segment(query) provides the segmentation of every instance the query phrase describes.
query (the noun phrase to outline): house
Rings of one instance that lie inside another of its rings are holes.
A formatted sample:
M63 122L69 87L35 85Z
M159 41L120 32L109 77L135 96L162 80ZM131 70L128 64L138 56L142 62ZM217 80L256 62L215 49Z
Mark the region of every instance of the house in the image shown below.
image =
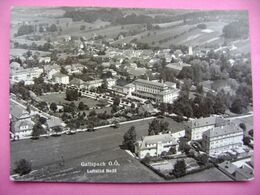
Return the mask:
M178 144L176 139L169 133L167 134L162 134L149 136L145 136L140 140L135 143L135 152L137 156L141 159L145 158L147 156L160 156L163 152L167 152L171 149L169 148L175 147L177 151Z
M253 166L252 166L247 162L251 161L247 159L243 159L243 160L236 161L234 162L226 161L218 165L218 168L223 172L234 180L237 181L250 180L254 178L254 173Z
M243 130L238 126L233 123L229 122L229 123L222 126L214 127L204 132L202 138L202 147L205 152L210 155L214 155L214 156L230 150L233 149L239 148L243 146Z
M47 76L47 79L50 80L51 80L54 74L60 72L61 67L57 64L53 64L55 65L46 65L42 68L44 68L44 72Z
M48 119L47 118L46 125L46 126L49 131L53 131L54 128L58 127L63 128L64 126L64 125L61 119L56 117L52 117Z
M24 81L24 84L27 85L34 84L34 78L38 78L43 72L43 70L42 68L34 67L33 68L19 69L11 72L10 78L11 82L17 83L21 81Z
M145 105L141 105L138 109L138 113L140 114L144 114L149 113L147 114L153 115L157 113L156 109L154 108L152 104L143 104Z
M14 135L17 136L22 137L26 136L30 136L32 134L34 123L31 119L23 119L25 120L20 120L16 122L15 122L13 130Z
M189 120L185 126L185 137L186 137L190 140L201 140L202 138L203 133L208 130L211 129L216 126L220 126L226 123L226 122L223 118L212 116L203 118L195 119L191 119L190 122Z
M111 87L116 85L116 79L110 78L106 79L106 80L108 88L113 88Z
M175 73L175 75L178 75L181 70L185 67L192 67L190 66L192 65L188 64L182 62L179 62L175 63L170 63L166 65L167 68Z
M15 62L10 63L10 69L11 71L15 71L20 69L24 69L23 68L20 63L13 61Z
M66 84L64 85L69 84L69 76L61 73L59 72L58 72L53 75L53 79L54 83L64 84Z
M39 59L39 63L50 63L51 62L51 58L49 57L40 57Z
M14 103L15 102L10 101L10 110L11 120L16 122L17 121L22 120L31 119L31 114L24 108L18 104Z
M82 80L78 78L74 78L70 81L70 85L77 86L75 87L82 88L83 87L85 82Z
M103 83L103 79L98 79L96 80L88 81L83 84L84 86L83 87L89 90L92 88L96 88L102 85Z

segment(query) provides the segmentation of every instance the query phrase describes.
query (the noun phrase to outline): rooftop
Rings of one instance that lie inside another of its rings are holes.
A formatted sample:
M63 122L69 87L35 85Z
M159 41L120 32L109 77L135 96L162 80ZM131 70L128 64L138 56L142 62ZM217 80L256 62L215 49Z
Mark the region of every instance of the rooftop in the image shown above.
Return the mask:
M136 83L142 83L150 85L152 85L160 87L166 87L168 86L164 83L159 82L155 82L148 80L141 79L137 79L133 82Z
M239 127L231 123L232 124L230 124L223 126L215 127L206 131L204 134L209 137L212 138L214 137L227 135L237 133L243 133L243 130Z
M176 140L172 135L172 134L167 133L169 134L161 134L157 135L147 136L142 137L142 139L143 140L139 141L140 145L140 149L146 149L147 147L147 145L160 143L166 143L171 142L177 144Z

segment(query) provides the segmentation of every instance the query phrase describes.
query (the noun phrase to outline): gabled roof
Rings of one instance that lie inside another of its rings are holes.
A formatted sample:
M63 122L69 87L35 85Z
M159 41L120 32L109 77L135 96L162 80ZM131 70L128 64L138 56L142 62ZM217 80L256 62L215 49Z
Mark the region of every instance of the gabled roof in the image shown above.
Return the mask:
M177 143L176 139L171 135L173 134L166 133L168 134L163 134L148 136L144 136L141 141L139 141L141 151L143 149L147 149L148 146L147 145L160 143L167 143L171 142L173 144L177 144Z
M68 76L59 72L56 73L52 76L55 77L60 78L64 77L68 77Z
M29 112L25 109L19 105L14 103L11 100L10 103L10 113L12 116L13 117L16 119L25 118L29 118L30 116Z
M209 116L211 117L200 118L189 121L188 124L189 128L197 128L207 126L215 125L216 123L216 117L214 116Z
M53 118L47 119L46 123L49 128L56 127L57 126L61 126L62 124L62 120L61 119L56 117L51 117Z
M215 127L206 131L206 132L203 133L210 138L213 138L219 136L223 136L236 133L241 133L244 131L241 128L231 123L232 124L216 127Z
M26 131L25 130L29 131L33 129L33 122L29 119L25 119L27 120L22 120L15 122L14 129L15 133L22 131ZM19 128L23 126L28 128L24 129L21 129Z

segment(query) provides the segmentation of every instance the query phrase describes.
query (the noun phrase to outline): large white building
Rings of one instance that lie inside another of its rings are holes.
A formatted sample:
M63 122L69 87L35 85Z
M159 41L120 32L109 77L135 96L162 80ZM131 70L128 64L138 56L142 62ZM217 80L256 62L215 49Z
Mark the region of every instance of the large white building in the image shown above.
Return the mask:
M88 81L84 83L84 88L85 88L89 90L92 88L96 88L102 85L103 83L103 79L98 79L96 80Z
M59 72L58 72L53 75L53 79L54 83L64 84L66 84L64 85L69 84L69 76L61 73Z
M171 134L158 134L160 135L145 136L139 141L136 142L135 147L135 152L140 159L142 159L146 157L147 156L160 156L163 152L167 152L171 149L169 148L175 147L177 151L178 149L178 144L176 138Z
M227 151L231 149L235 149L243 146L243 130L238 126L230 122L228 124L221 126L212 128L203 133L202 146L203 150L210 155L217 155Z
M162 82L145 80L143 79L136 79L133 84L135 85L135 90L136 91L132 92L132 95L142 98L147 99L149 99L156 102L171 103L177 98L179 94L179 90L175 88L170 87L166 84Z
M197 119L193 119L187 122L186 126L185 127L185 137L186 137L190 140L201 140L202 138L203 133L208 130L211 129L216 126L220 126L227 122L222 118L213 116L211 117L201 118Z
M11 78L11 82L17 83L21 81L24 81L25 85L35 84L34 83L34 78L37 78L43 73L43 69L41 68L35 67L33 68L21 69L13 71L12 70L10 76Z

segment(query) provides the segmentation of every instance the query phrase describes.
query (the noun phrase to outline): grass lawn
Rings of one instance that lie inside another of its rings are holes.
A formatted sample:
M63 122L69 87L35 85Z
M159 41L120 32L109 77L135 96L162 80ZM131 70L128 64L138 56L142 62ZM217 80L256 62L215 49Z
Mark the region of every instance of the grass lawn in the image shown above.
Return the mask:
M94 132L83 132L72 135L62 135L58 137L41 138L38 140L23 140L11 143L11 172L16 161L22 158L24 158L32 162L32 169L42 171L47 175L41 174L35 178L33 174L23 178L28 180L61 181L100 181L107 182L112 180L120 182L147 181L164 181L159 176L132 157L119 147L122 142L124 133L128 130L130 126L135 125L138 139L142 136L147 134L148 125L151 120L122 125L117 129L109 127L98 130ZM81 162L105 162L114 161L117 160L120 166L104 167L107 168L117 168L117 173L109 174L86 174L87 169L93 169L93 167L81 167ZM58 166L61 161L61 155L64 159L64 166ZM67 173L62 174L63 170Z
M49 104L53 102L59 105L60 105L64 103L69 103L72 101L67 101L65 98L65 93L58 93L60 94L55 93L53 94L49 94L41 96L40 97L42 100L48 102ZM82 101L82 102L90 107L97 106L95 105L99 102L98 101L90 98L85 97L81 97L80 99L79 97L79 100L73 102L77 105Z

